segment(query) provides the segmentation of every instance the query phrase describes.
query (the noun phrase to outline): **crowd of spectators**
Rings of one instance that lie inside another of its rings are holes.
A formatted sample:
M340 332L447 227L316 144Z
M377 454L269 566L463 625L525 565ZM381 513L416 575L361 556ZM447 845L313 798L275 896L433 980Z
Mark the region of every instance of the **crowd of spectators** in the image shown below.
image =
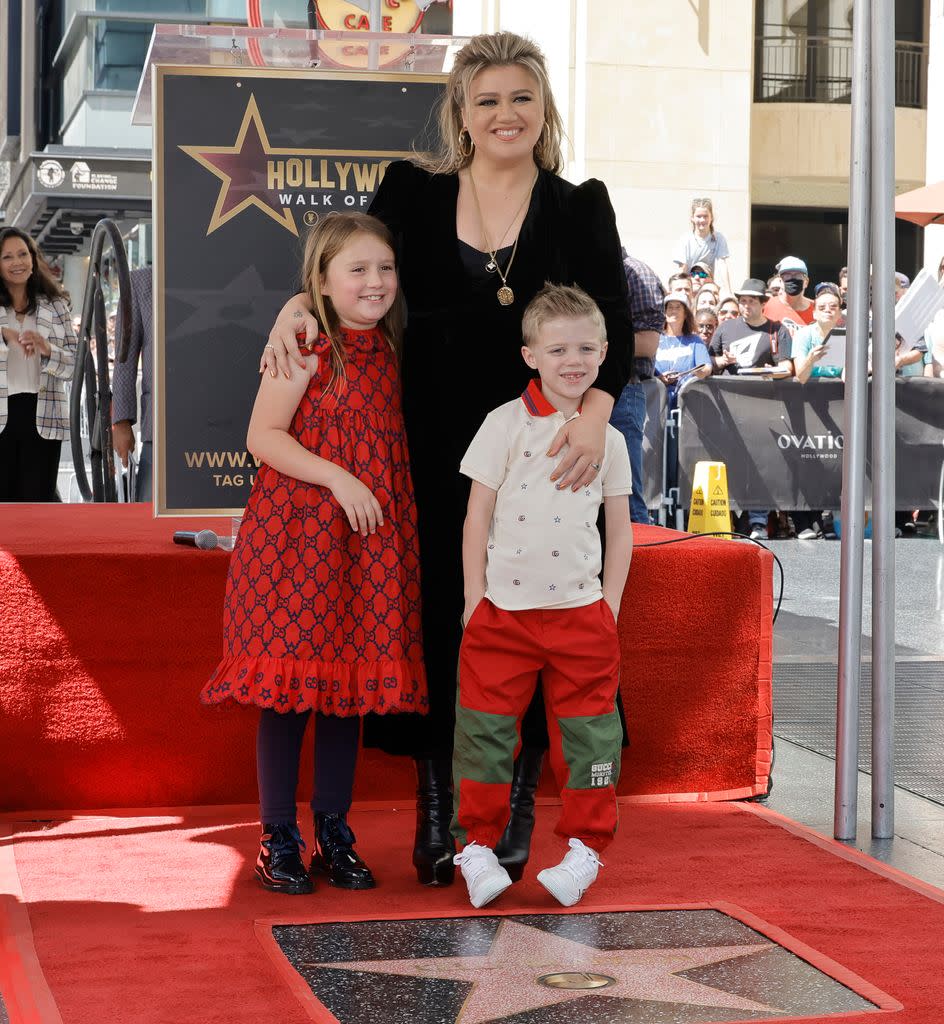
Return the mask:
M821 281L812 288L806 261L792 254L782 257L765 280L748 277L737 289L731 286L728 242L716 227L711 199L703 197L692 200L690 215L691 231L679 239L665 284L650 266L623 250L623 257L635 333L634 374L614 408L611 421L626 436L633 472L632 521L650 522L650 512L643 499L642 449L647 407L642 382L654 378L665 384L668 408L675 408L680 391L691 382L716 375L752 373L767 377L794 377L801 385L818 378L842 377L842 366L829 360L827 342L833 332L843 328L849 279L847 267L839 268L835 282ZM135 332L127 365L115 374L113 416L116 453L125 467L136 443L132 425L139 419L137 390L138 364L144 366L140 460L135 499L150 500L150 270L144 270L132 284ZM942 309L928 326L922 343L910 347L897 340L895 362L898 375L944 378L944 313ZM822 513L752 511L745 513L745 527L755 539L794 534L804 539L824 535ZM911 283L903 272L894 273L895 301L906 293ZM109 349L113 351L116 316L109 317ZM907 514L899 514L899 527L906 529L911 525ZM944 258L937 267L937 277L944 287ZM58 458L49 462L52 481ZM53 482L48 500L58 500ZM70 328L79 317L64 318ZM0 366L0 405L4 381ZM68 429L64 421L56 442ZM0 283L0 307L6 295ZM76 323L68 336L74 340Z
M691 205L691 233L680 238L665 285L653 269L624 251L624 262L638 347L640 336L659 331L654 353L641 362L637 357L632 387L639 388L641 381L653 377L666 385L668 409L676 407L680 392L692 381L718 375L748 374L765 378L793 378L802 385L813 379L844 376L843 366L830 355L829 337L844 330L849 275L846 267L839 268L834 281L811 282L807 262L797 255L783 255L766 280L747 278L738 288L731 287L728 263L730 255L726 239L715 227L711 199L695 198ZM923 340L911 346L896 338L895 371L901 376L944 377L944 309L930 322ZM745 514L750 537L760 540L772 535L816 539L825 535L823 513L752 510ZM642 423L628 428L614 413L613 422L626 433L634 474L633 521L648 522L650 517L638 495L637 480L641 481ZM911 282L903 272L894 273L895 302L907 292ZM906 529L913 521L909 513L899 513L899 529ZM936 272L944 287L944 258Z

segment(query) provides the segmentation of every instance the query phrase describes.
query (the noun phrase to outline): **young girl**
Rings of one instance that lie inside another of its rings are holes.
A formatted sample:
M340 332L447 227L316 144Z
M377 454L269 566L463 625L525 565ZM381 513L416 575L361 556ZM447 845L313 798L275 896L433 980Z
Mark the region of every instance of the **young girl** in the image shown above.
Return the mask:
M697 263L703 263L709 268L715 281L725 285L728 291L732 291L727 261L729 257L729 247L724 235L714 229L713 208L710 198L694 198L691 205L691 218L692 232L681 237L673 262L682 270L690 270ZM722 262L723 278L717 265L718 260Z
M310 231L304 252L303 279L324 333L306 353L306 371L288 378L263 374L250 423L246 447L261 461L232 556L224 609L224 657L200 696L207 704L231 700L261 707L257 738L257 766L263 835L255 872L265 889L292 894L311 893L313 884L300 855L305 846L297 826L295 797L302 740L312 710L316 720L313 807L316 845L311 868L327 874L332 885L355 889L374 887L373 874L353 849L355 838L345 819L351 800L361 716L368 712L427 711L427 689L421 648L419 568L414 500L402 419L396 350L404 321L391 237L385 225L370 216L352 213L327 216Z

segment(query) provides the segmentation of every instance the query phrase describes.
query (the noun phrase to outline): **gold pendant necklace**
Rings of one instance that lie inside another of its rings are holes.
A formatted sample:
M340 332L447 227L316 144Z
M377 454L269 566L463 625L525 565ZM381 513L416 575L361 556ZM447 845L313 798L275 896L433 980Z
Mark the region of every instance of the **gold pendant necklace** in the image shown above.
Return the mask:
M520 235L520 229L514 243L512 252L504 271L500 267L496 258L498 247L492 248L486 233L484 220L470 166L469 171L470 184L483 238L490 258L485 269L490 272L497 272L503 285L497 291L498 302L503 306L510 306L514 301L514 293L507 283L507 279L516 254ZM535 175L525 196L515 213L514 217L499 241L499 245L517 218L525 204L530 198L539 173L536 168Z

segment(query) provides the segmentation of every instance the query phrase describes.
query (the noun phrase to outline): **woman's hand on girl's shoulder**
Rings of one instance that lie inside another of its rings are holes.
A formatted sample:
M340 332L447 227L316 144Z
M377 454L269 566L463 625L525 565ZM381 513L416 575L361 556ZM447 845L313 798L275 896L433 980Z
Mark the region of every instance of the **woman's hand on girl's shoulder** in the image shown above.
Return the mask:
M287 380L292 378L293 363L304 369L307 367L305 355L300 352L299 346L305 342L314 343L319 335L319 325L317 319L293 298L284 306L271 330L260 361L260 373L266 373L275 378L280 372Z

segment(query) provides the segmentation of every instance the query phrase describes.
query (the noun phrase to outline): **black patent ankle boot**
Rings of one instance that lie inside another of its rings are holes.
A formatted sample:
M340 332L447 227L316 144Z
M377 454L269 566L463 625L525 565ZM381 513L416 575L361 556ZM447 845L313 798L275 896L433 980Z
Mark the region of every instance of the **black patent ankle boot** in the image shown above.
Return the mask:
M528 860L535 821L535 794L540 779L544 758L544 750L523 746L515 762L510 798L510 816L508 824L494 851L501 864L515 883L520 880Z
M426 885L451 885L456 872L453 862L455 843L450 831L453 808L453 797L451 785L452 764L448 758L416 759L417 774L416 827L413 860L419 883Z
M301 857L301 852L305 846L297 826L292 824L264 825L255 872L263 887L271 891L287 894L308 894L314 891L314 886Z
M316 848L311 867L313 872L319 871L327 875L331 886L348 889L373 889L376 883L370 869L353 849L356 838L342 813L314 813Z

